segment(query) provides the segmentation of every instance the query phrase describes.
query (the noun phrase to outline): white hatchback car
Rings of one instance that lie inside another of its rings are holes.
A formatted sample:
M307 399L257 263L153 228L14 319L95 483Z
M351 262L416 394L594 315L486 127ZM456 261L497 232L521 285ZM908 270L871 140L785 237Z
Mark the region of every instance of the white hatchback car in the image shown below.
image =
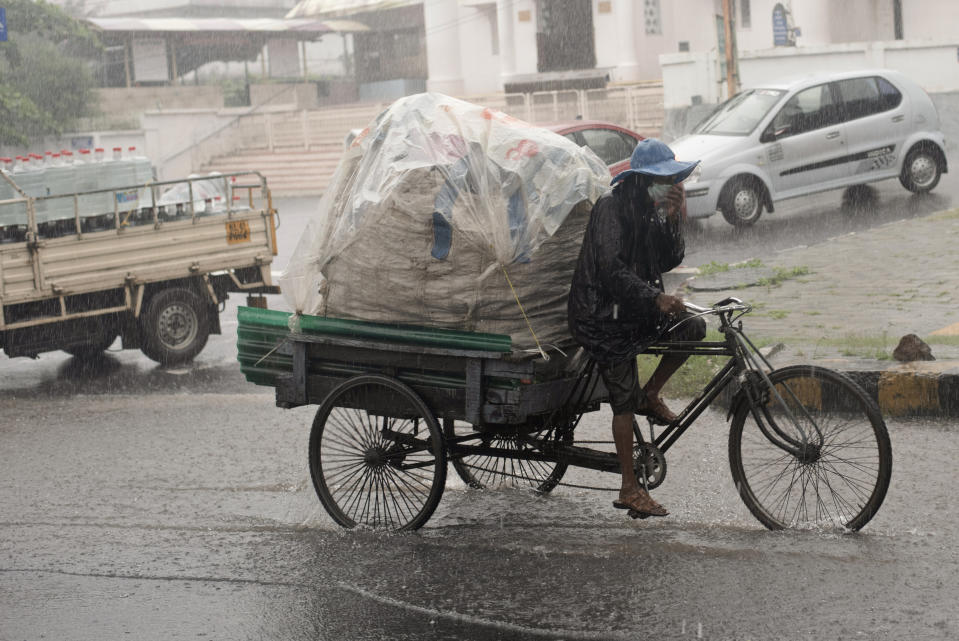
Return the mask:
M714 110L691 134L669 143L679 160L701 160L701 167L685 183L689 217L707 217L719 210L728 222L737 226L750 226L758 220L764 208L772 213L776 201L831 189L898 177L904 188L917 193L932 191L947 168L944 137L940 130L938 114L928 94L898 71L878 70L821 74L788 83L770 84L740 92Z

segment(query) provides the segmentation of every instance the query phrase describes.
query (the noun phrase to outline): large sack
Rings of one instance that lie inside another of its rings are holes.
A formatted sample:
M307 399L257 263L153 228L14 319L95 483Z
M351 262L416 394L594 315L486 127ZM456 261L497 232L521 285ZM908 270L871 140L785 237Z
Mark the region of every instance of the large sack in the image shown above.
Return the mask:
M296 312L361 320L402 323L510 334L516 349L534 349L533 329L542 344L565 345L570 341L566 327L566 297L591 204L608 188L608 169L594 153L545 129L534 127L498 112L438 94L421 94L398 100L363 131L346 151L315 217L310 221L279 284ZM517 297L530 321L525 322Z

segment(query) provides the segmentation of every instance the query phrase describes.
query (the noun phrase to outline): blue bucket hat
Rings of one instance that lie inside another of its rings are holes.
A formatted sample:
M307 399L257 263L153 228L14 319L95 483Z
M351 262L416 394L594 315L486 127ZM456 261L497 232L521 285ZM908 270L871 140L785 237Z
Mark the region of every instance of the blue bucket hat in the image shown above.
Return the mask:
M682 181L690 174L699 163L699 161L677 161L673 152L666 144L656 138L648 138L639 142L633 151L630 161L630 168L620 173L613 178L610 184L615 185L630 175L638 173L646 175L662 177L673 177L674 184Z

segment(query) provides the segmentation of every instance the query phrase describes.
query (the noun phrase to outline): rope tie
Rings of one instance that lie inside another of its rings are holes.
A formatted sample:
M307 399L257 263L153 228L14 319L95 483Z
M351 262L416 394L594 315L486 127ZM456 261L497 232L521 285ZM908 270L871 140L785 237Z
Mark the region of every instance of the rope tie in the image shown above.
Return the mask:
M502 270L516 302L520 310L538 350L544 360L549 361L550 359L548 355L542 347L539 340L534 331L523 306L513 285L506 269L505 265L502 265Z

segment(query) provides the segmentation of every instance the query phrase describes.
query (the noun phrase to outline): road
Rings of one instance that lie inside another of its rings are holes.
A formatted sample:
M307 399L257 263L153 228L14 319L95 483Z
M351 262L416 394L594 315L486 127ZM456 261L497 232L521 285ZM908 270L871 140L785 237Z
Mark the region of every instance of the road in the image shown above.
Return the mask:
M727 469L724 416L712 411L670 453L668 479L655 495L673 514L661 521L631 521L610 506L610 492L561 487L545 500L527 494L472 491L451 476L442 504L424 531L401 536L339 531L321 509L310 484L305 455L311 408L275 409L270 390L247 385L235 366L236 298L223 314L223 335L214 337L192 367L161 369L137 352L113 352L93 367L60 353L43 354L39 360L0 360L0 639L421 639L953 639L959 637L959 518L952 506L959 489L954 462L959 430L934 422L890 422L895 459L891 490L879 515L858 535L829 532L769 533L740 504ZM782 204L750 230L735 230L717 217L690 227L687 265L740 260L959 205L959 176L953 171L932 196L914 198L892 181L877 186L873 202L853 213L842 210L840 191ZM316 203L311 199L281 200L281 268ZM614 480L595 473L570 473L566 481L610 487ZM606 411L589 416L584 427L605 439L609 417Z
M451 476L438 512L419 534L391 535L337 530L320 506L311 487L305 459L311 409L277 410L267 389L239 387L235 393L148 390L144 393L97 393L91 386L78 393L34 389L3 395L0 468L0 639L285 639L820 639L954 639L959 632L959 519L951 504L959 489L953 470L959 431L933 423L890 423L896 460L890 492L878 516L858 535L829 532L769 533L753 520L736 496L725 455L726 424L722 413L712 411L671 452L666 483L654 493L673 513L660 521L632 521L610 506L611 492L561 487L545 500L526 493L473 491ZM569 473L567 482L612 487L617 479L590 472ZM609 415L600 411L582 426L594 437L606 438Z

